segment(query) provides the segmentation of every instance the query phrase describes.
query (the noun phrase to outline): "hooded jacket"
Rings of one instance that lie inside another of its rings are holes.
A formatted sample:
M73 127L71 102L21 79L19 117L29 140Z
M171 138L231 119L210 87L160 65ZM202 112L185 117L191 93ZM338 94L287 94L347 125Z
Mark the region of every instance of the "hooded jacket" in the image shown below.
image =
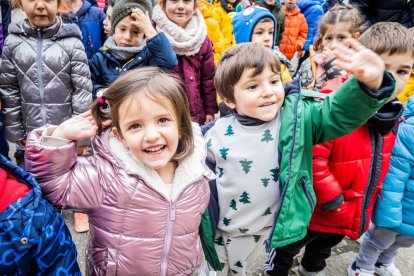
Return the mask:
M112 133L109 129L93 139L94 156L87 158L78 158L76 143L67 141L56 144L56 139L47 137L48 130L45 126L29 133L26 149L26 167L38 180L47 199L63 209L79 209L88 213L90 224L90 235L86 255L87 275L190 275L202 262L203 254L199 236L200 223L204 226L201 237L210 237L212 229L206 222L202 223L202 215L208 204L209 195L208 182L212 174L203 164L206 149L204 141L198 131L196 135L194 152L178 164L172 184L171 195L157 172L146 167L132 155ZM201 238L202 245L210 249L205 252L207 260L215 254L214 247L205 243ZM215 256L217 268L220 264Z
M287 84L285 88L286 95L284 100L281 127L279 132L278 147L280 152L279 159L281 192L280 197L280 207L276 214L270 237L267 246L278 248L295 242L302 239L306 236L308 224L316 204L312 178L312 146L324 142L331 140L349 133L363 124L383 105L394 90L394 82L392 76L388 73L384 73L383 82L380 89L374 93L358 82L354 76L351 77L333 93L327 96L323 101L319 100L320 94L310 91L301 91L299 79ZM217 192L214 181L210 183L211 194L209 206L209 213L213 223L213 229L217 227L219 215ZM205 129L213 124L208 124L203 131L208 131Z
M396 232L409 236L414 237L414 145L413 141L414 133L414 98L410 98L406 105L406 109L403 114L404 119L400 124L396 142L392 151L390 167L384 180L382 194L377 196L377 200L375 205L373 217L373 223L380 227L384 227Z
M156 36L146 41L146 46L138 53L130 59L126 61L122 61L117 59L106 46L102 47L99 52L94 55L90 61L90 67L93 85L93 92L94 98L99 90L103 88L107 88L113 82L121 75L127 71L130 70L146 66L156 66L166 70L172 70L177 64L177 58L169 42L163 33L158 33Z
M42 196L40 186L32 176L15 165L0 154L0 270L2 275L58 275L63 271L68 275L80 275L80 270L76 258L77 254L75 245L63 218Z
M388 170L392 150L395 142L397 129L396 125L402 113L403 107L400 102L396 101L385 104L365 125L350 133L331 141L313 147L313 168L314 188L317 200L317 204L309 225L309 229L315 231L345 235L353 239L357 239L368 229L377 195L381 189L382 182Z
M91 59L94 54L98 52L106 38L106 34L104 33L103 22L106 17L102 10L96 6L91 5L87 0L83 0L83 4L79 10L76 14L71 12L62 15L65 23L72 23L78 26L82 33L82 40L88 60Z
M285 29L282 40L280 44L280 50L288 59L292 59L295 53L302 50L306 41L308 33L308 28L306 20L300 9L297 6L293 11L283 10L286 14L285 25Z
M318 31L318 25L320 17L323 16L324 12L322 6L322 0L301 0L297 2L297 5L300 9L303 15L305 16L308 27L308 33L306 41L303 48L304 50L309 51L309 46L313 45L315 37Z
M10 24L8 36L5 43L0 69L0 95L4 110L4 121L6 128L6 134L9 141L14 142L25 138L26 134L33 129L49 123L57 125L69 118L74 114L79 114L87 110L91 102L92 84L90 80L90 73L85 52L81 40L81 34L76 26L64 24L58 17L57 22L51 26L44 29L38 29L31 27L27 19L19 22Z

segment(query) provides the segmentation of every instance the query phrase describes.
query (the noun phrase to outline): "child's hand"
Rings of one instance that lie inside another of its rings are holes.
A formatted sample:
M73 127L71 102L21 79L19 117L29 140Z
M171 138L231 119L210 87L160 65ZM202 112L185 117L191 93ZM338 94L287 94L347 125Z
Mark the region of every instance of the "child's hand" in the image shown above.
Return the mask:
M375 91L379 89L381 85L385 68L383 60L375 53L371 50L365 47L354 39L350 39L350 45L348 47L341 43L336 43L331 46L332 50L337 59L332 64L338 68L342 69L355 76L358 80L366 85L370 89Z
M206 124L214 120L214 115L212 114L207 114L206 116L206 120L205 124Z
M150 38L154 37L157 33L153 26L152 27L151 19L150 19L148 11L144 12L140 9L137 8L132 10L131 16L133 20L132 23L135 26L146 35L144 36L149 39Z
M63 139L79 141L93 137L96 133L98 129L94 121L90 110L89 110L81 114L73 117L67 120L62 123L55 129L51 135L53 137L61 138Z

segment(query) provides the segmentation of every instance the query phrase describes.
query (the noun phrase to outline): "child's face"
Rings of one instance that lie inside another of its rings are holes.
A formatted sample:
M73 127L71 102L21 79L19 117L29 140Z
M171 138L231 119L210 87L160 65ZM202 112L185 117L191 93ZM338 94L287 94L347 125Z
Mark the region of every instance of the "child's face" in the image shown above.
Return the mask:
M263 46L268 48L272 48L273 44L274 28L274 23L271 19L270 21L266 22L259 21L254 28L252 33L251 42L254 42L263 45Z
M148 167L154 169L161 175L167 170L170 170L176 164L171 160L177 151L178 143L180 137L176 119L166 107L150 99L146 96L141 96L138 101L137 97L125 102L120 106L119 111L120 122L119 123L122 135L122 139L115 128L113 130L115 134L138 160Z
M113 35L112 34L111 27L111 20L112 16L113 8L112 6L108 6L106 13L106 18L103 23L104 27L104 32L109 36Z
M295 9L297 0L285 0L285 8L290 11Z
M405 86L407 81L410 76L414 62L414 58L411 53L401 53L390 55L388 53L382 54L379 56L384 60L386 70L390 71L394 78L396 82L395 86L396 86L395 90L393 94L390 98L390 101L394 99L401 93Z
M185 28L191 19L194 14L195 10L195 4L194 0L167 0L165 6L165 12L168 18L173 22L179 26L183 28Z
M230 102L225 99L225 103L232 109L236 109L238 114L244 115L265 121L271 121L276 115L283 103L285 94L279 73L274 73L269 65L263 72L252 78L251 76L255 69L251 68L245 69L240 79L234 87L234 93L235 103Z
M134 20L129 16L127 16L125 17L119 21L115 28L114 38L117 46L122 47L136 47L142 43L144 37L144 33L130 23Z
M331 46L335 43L344 43L347 39L352 38L358 38L359 34L359 33L352 34L350 31L350 28L348 24L342 22L334 25L328 28L322 39L322 44L323 48L331 48Z
M271 6L274 6L276 2L276 0L266 0L264 1L267 5Z
M31 25L37 27L41 28L50 26L55 23L56 19L56 15L58 10L58 0L21 0L21 8L25 13Z

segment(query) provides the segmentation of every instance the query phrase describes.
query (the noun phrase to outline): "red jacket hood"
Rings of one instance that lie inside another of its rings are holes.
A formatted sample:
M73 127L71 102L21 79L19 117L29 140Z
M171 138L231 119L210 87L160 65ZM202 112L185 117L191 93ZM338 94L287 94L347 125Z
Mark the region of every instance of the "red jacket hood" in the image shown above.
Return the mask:
M28 186L23 183L21 183L10 173L1 168L0 169L0 212L6 209L10 204L14 202L20 198L25 196L31 190Z

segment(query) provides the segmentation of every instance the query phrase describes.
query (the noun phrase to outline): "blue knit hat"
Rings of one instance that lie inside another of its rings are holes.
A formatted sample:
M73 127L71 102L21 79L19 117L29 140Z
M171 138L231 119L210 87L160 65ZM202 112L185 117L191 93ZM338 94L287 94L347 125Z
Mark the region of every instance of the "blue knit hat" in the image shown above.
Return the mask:
M270 11L265 8L257 6L251 6L240 12L236 13L232 21L234 37L235 37L236 43L251 42L252 33L254 28L259 21L264 18L269 18L273 20L275 26L274 31L274 40L272 46L273 49L276 37L276 30L277 25L275 17L270 13Z

